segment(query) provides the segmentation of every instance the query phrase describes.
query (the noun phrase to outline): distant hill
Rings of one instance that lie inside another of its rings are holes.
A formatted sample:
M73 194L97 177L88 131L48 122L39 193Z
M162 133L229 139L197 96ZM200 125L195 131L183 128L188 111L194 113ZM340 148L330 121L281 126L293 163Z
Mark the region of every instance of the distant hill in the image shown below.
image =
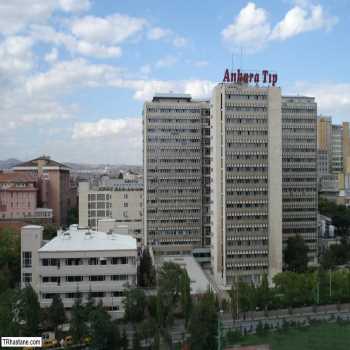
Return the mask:
M142 167L137 165L127 165L105 164L88 164L78 163L64 162L63 164L67 165L69 167L74 171L85 170L92 170L90 171L107 169L120 170L125 170L123 171L130 170L134 171L137 173L141 173L142 171ZM11 158L10 159L4 160L0 160L0 169L6 170L10 169L20 163L22 163L22 161L17 159Z
M0 160L0 169L9 169L15 166L20 163L21 163L21 161L17 159L11 158L10 159L4 160Z

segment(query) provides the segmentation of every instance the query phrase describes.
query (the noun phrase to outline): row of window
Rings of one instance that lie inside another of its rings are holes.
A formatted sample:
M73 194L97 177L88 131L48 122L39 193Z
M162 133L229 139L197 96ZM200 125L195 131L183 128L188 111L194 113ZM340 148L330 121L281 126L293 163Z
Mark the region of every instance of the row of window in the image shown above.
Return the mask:
M60 284L61 280L63 279L67 282L77 282L88 281L86 280L93 282L109 280L114 281L127 281L129 277L128 275L123 274L121 275L112 275L108 276L102 275L97 275L83 276L75 275L62 277L56 276L48 276L42 277L42 282L45 283L56 283Z
M136 262L135 257L108 257L98 258L95 257L91 258L84 259L80 258L71 258L63 259L47 258L41 259L41 266L59 266L64 263L66 266L91 265L106 265L110 264L114 265L121 264L135 264Z
M89 292L87 296L91 295L90 296L94 298L111 297L121 297L125 296L125 291L114 291L112 292ZM70 299L76 299L83 296L82 295L85 293L75 292L71 292L73 293L68 293L60 294L61 298ZM42 293L42 299L53 299L56 293Z

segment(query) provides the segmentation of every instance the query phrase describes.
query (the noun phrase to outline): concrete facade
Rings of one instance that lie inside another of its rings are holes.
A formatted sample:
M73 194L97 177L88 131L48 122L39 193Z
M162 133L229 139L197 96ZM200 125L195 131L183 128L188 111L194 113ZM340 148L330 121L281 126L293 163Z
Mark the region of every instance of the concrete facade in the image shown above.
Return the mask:
M290 237L298 234L303 237L309 248L309 254L310 262L317 262L317 245L318 234L317 230L318 226L317 222L318 204L317 169L317 105L314 98L310 97L296 96L282 97L282 125L283 131L282 135L283 169L282 175L283 187L283 235L284 243Z
M59 231L57 237L48 242L42 242L42 234L43 228L39 226L26 226L22 228L21 238L22 264L22 288L30 283L38 294L41 307L50 307L54 294L59 294L66 310L70 312L75 300L80 296L84 304L90 296L93 297L96 303L101 302L114 318L122 317L124 312L123 299L126 289L137 285L137 251L136 240L129 236L86 230L79 230L77 226L72 225L68 231Z
M142 220L143 214L143 185L142 181L136 180L121 180L109 186L92 186L87 182L79 182L79 227L89 227L95 230L102 230L98 222L112 219L114 224L109 228L113 229L119 226L127 226L129 233L138 240L138 242L143 243L143 224Z
M154 250L164 254L171 254L190 253L193 248L208 245L210 238L210 227L209 202L210 198L209 159L210 148L209 102L192 100L190 95L168 94L159 94L154 96L153 101L144 103L143 120L143 154L144 176L144 220L145 242L153 246Z
M38 206L45 208L51 208L53 211L53 222L59 225L65 226L67 224L68 210L73 207L75 203L71 203L72 193L70 178L70 169L66 166L51 159L47 156L43 156L24 163L20 164L13 168L13 171L24 174L29 174L37 178L38 186Z
M215 277L223 286L228 286L240 278L247 282L259 283L262 275L267 273L271 281L273 275L282 270L282 160L281 94L280 89L273 87L255 87L244 84L229 83L216 85L212 94L211 122L212 129L211 158L211 215L212 231L211 250L212 266Z

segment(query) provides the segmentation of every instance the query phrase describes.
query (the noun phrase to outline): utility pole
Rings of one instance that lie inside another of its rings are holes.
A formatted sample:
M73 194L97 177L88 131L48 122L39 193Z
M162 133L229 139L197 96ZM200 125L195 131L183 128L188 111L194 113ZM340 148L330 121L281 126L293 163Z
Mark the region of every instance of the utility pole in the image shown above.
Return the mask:
M330 273L329 275L330 279L329 284L329 296L332 297L332 269L330 269Z
M220 310L219 316L218 319L218 324L217 335L218 343L217 349L219 350L223 350L223 329L222 318L223 310Z

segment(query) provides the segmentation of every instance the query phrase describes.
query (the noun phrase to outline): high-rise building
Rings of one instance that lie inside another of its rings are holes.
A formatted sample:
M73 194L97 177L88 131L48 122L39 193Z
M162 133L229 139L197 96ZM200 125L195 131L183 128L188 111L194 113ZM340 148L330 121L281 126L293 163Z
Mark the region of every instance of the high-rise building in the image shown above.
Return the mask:
M144 223L145 241L162 254L170 254L189 253L194 248L203 246L209 243L210 229L209 202L210 198L209 179L210 136L209 117L209 103L205 101L195 101L187 94L156 94L151 102L145 102L143 114L143 154L144 176Z
M317 148L321 151L320 155L322 163L322 174L325 170L328 175L331 171L331 166L332 152L331 148L332 136L332 121L331 117L319 116L317 123ZM323 169L326 162L327 164L327 169Z
M343 173L343 159L344 156L343 151L343 129L341 125L332 125L331 149L331 172L337 174Z
M222 83L215 87L212 95L211 122L212 131L211 158L211 196L211 220L212 224L211 255L213 272L217 280L224 285L229 285L236 281L237 277L245 281L258 283L263 274L268 274L270 279L282 269L282 138L281 93L280 88L251 86L240 83Z
M283 169L282 173L283 195L283 236L284 242L291 236L298 234L303 237L309 248L309 257L311 262L315 262L317 258L317 214L318 210L317 171L317 105L313 97L293 96L289 97L282 97L282 163Z

